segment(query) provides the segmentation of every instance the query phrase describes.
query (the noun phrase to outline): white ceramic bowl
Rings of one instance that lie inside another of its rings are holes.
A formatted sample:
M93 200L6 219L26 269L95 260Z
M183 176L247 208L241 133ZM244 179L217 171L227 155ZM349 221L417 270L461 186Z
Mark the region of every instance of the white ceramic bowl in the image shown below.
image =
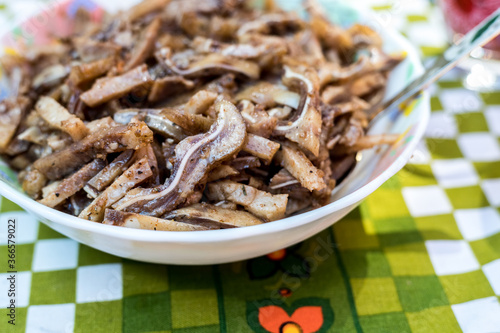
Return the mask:
M429 95L424 93L399 116L398 110L380 120L372 129L373 133L389 132L402 134L401 139L395 146L379 150L374 149L363 153L363 157L351 174L332 194L332 202L321 208L281 220L261 225L236 229L190 232L164 232L130 229L99 224L80 219L47 207L38 203L27 196L16 186L12 172L3 164L0 168L0 194L16 203L51 228L77 241L110 254L141 261L168 264L194 265L223 263L242 260L262 255L290 246L306 239L330 226L339 220L354 208L365 198L401 169L407 163L423 134L430 114ZM390 52L406 52L409 56L391 75L387 92L387 97L395 93L408 81L423 71L417 53L411 44L396 32L385 28L371 14L338 3L324 1L334 20L345 26L357 21L368 24L376 28L383 38L385 51ZM103 6L110 11L128 5L127 1L115 1L107 0ZM286 9L298 8L299 1L284 0L280 1Z

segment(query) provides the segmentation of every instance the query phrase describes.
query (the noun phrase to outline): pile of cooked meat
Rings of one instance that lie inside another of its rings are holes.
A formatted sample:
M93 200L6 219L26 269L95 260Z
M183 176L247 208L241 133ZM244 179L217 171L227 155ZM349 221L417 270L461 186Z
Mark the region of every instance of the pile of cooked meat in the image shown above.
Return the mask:
M89 14L81 9L75 17L76 33L49 46L31 48L18 55L6 55L0 61L10 81L11 95L0 103L0 152L4 160L19 173L19 180L28 195L45 205L90 221L133 228L179 231L233 228L261 224L328 203L333 189L352 168L357 151L395 142L395 135L365 136L371 110L383 99L388 74L402 59L401 55L388 55L381 50L382 40L374 31L362 24L343 29L330 23L321 8L312 0L304 3L309 18L303 21L296 13L282 11L268 0L261 9L252 8L246 0L147 0L126 11L109 17L101 24L93 23Z

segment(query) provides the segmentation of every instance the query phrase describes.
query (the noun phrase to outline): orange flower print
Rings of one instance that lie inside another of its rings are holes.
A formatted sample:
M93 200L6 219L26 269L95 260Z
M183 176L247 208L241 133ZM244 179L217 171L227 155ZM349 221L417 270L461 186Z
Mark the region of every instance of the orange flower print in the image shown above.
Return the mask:
M247 316L248 322L255 332L264 333L262 332L273 333L308 333L325 332L330 328L333 323L333 312L331 308L329 300L320 298L308 298L301 299L293 303L292 306L288 306L284 303L270 300L265 300L253 302L249 302L247 308Z

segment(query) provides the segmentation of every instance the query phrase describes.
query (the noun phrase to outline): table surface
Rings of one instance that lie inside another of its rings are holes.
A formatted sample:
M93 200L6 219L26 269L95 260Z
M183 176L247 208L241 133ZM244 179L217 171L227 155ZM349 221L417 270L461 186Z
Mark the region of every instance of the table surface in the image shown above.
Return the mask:
M0 332L253 332L332 332L488 332L500 330L500 92L481 93L464 89L464 73L454 71L432 87L432 113L429 127L410 163L343 220L301 244L260 258L225 265L193 267L155 265L122 259L98 251L64 237L36 221L12 202L1 199L0 220ZM378 11L381 22L399 28L427 57L440 52L446 39L439 11L425 0L362 0ZM7 324L7 219L18 218L17 241L17 317L15 326ZM0 5L0 31L39 10L41 1L23 0Z

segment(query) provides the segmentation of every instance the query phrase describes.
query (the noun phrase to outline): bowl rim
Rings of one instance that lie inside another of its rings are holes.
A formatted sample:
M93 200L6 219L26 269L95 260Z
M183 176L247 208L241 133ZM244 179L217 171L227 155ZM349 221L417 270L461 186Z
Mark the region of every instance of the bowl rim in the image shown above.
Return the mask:
M72 229L130 241L156 243L204 243L223 242L246 239L265 235L278 233L282 231L297 228L332 214L355 204L363 200L404 167L410 158L425 132L430 116L430 99L428 91L424 91L421 97L422 101L414 112L421 109L419 118L413 137L408 143L399 157L386 169L379 175L355 191L324 206L304 213L268 223L241 228L236 228L190 232L171 232L167 231L159 232L151 230L124 228L88 221L56 210L37 202L10 186L0 179L0 194L25 209L28 213L37 215L52 222ZM415 73L421 73L424 69L416 50L411 43L394 29L382 26L381 28L387 37L401 45L407 54L407 58L415 68ZM371 11L348 5L366 18L378 20Z

